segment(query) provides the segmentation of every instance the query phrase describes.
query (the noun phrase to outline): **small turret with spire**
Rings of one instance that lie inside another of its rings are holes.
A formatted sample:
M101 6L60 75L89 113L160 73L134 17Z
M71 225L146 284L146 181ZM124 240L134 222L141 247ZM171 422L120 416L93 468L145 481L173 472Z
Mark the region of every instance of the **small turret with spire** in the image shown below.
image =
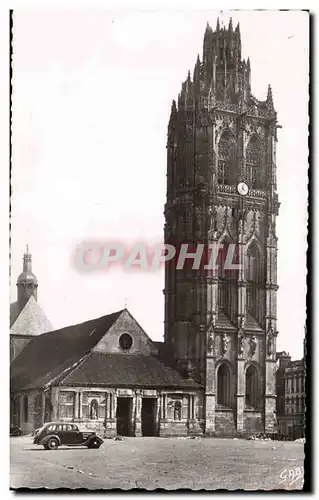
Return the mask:
M22 310L32 294L37 301L37 290L38 284L36 276L32 273L32 257L27 244L26 253L25 251L23 258L23 271L19 276L17 282L18 297L18 301L20 312Z

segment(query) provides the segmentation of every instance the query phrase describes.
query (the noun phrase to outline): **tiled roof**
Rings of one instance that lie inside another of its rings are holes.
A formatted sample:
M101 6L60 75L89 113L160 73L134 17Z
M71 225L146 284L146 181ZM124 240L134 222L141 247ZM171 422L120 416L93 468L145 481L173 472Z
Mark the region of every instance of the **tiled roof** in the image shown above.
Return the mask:
M158 358L152 355L94 352L92 350L124 311L120 311L115 313L80 324L71 326L33 337L21 353L11 364L11 390L16 391L24 389L41 388L49 384L59 384L75 386L125 386L148 387L197 388L198 384L192 380L183 378L178 372Z
M23 309L13 322L10 331L11 334L28 335L38 335L52 330L53 329L52 325L39 305L35 299L33 295L31 295L28 301L25 305ZM13 303L15 304L11 304L12 308L10 306L10 312L14 317L17 312L17 303Z
M170 387L181 388L200 387L197 383L190 379L185 379L176 371L165 365L156 358L150 355L110 354L93 352L69 374L60 382L62 385L73 386L105 386L109 385L113 386L148 387Z
M10 329L11 327L17 318L20 312L20 310L18 302L14 302L10 304Z
M18 390L31 385L42 379L49 381L50 377L57 376L60 368L64 370L68 365L70 366L80 359L94 347L113 324L123 311L122 310L115 313L95 319L76 325L69 326L61 329L34 336L16 359L14 359L10 367L11 371L11 386L12 390Z

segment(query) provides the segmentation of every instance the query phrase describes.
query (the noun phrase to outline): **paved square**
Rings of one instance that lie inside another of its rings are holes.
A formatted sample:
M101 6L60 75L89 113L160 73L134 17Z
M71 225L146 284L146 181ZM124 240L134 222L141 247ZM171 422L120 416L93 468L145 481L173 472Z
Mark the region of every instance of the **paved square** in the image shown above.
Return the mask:
M62 447L54 451L46 451L42 447L33 445L31 436L11 438L11 487L84 488L92 489L107 488L144 488L149 489L164 488L170 490L181 488L202 489L245 489L249 490L264 489L303 489L304 444L297 442L254 441L230 439L136 438L126 438L122 441L106 440L100 449L70 448Z

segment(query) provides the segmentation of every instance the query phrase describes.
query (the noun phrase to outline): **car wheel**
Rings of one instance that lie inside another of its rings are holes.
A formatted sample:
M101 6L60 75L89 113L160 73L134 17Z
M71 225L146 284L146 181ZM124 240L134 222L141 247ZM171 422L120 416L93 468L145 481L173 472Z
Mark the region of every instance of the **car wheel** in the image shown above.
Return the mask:
M50 438L47 443L47 446L49 450L54 450L58 448L59 444L57 439L55 438Z
M88 447L94 449L96 449L100 447L100 444L98 440L96 439L95 439L91 441Z

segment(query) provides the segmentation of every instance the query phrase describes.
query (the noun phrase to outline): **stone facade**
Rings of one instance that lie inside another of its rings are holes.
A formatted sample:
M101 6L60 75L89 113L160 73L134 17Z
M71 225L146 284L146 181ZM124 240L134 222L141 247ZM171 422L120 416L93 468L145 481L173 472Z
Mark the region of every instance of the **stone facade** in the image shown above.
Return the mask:
M79 424L81 429L93 430L105 437L113 437L118 434L134 436L153 435L161 437L195 435L201 435L203 430L196 417L201 410L201 402L202 396L199 391L159 390L100 387L89 388L85 387L52 387L50 392L46 394L42 391L24 391L13 395L11 399L11 425L20 427L24 433L29 433L47 422L54 421L73 422ZM126 422L127 430L119 429L120 419L117 409L119 398L127 400L129 409ZM145 400L152 401L154 412L151 419L149 414L143 416L143 405ZM92 404L97 400L96 413L92 414ZM27 402L27 413L26 411L25 398Z
M192 269L192 262L179 268L173 260L167 263L165 274L165 341L173 351L180 369L192 376L205 387L203 415L205 435L244 433L263 430L270 433L276 431L276 417L275 360L277 328L277 248L276 221L279 205L276 189L276 162L277 120L270 85L265 101L259 101L251 94L250 81L251 70L249 60L242 60L239 24L234 31L231 20L227 31L218 24L214 32L208 24L204 37L203 62L198 57L192 79L190 73L182 85L177 104L173 101L168 128L167 157L167 199L165 207L165 244L176 246L178 257L182 253L181 245L188 245L187 250L194 253L202 259L196 269ZM235 257L231 262L241 265L238 270L224 271L225 257L222 253L217 256L218 268L206 269L208 249L221 244L228 251L232 246ZM240 195L237 184L245 182L249 192ZM204 253L199 252L199 243L204 249Z

